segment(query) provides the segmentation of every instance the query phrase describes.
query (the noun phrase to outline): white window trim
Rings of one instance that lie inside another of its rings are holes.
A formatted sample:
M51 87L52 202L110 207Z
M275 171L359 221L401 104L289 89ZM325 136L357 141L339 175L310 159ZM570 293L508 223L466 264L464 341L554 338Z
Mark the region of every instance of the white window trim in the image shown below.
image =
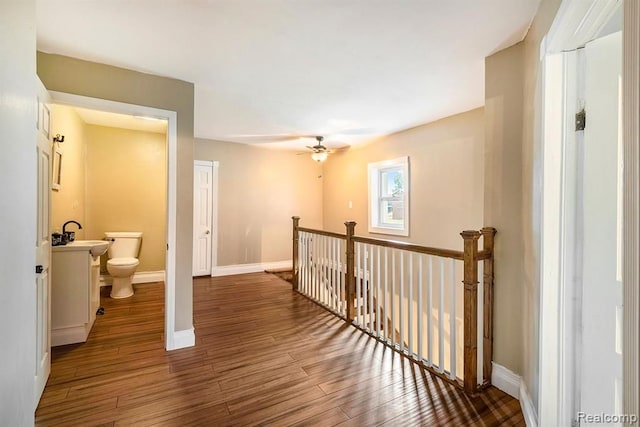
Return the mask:
M405 156L394 159L377 162L368 164L368 229L369 233L375 233L402 236L409 236L409 215L410 207L409 202L410 186L409 163L409 157ZM402 228L381 225L379 221L379 171L392 167L401 167L405 178L403 197L404 215Z

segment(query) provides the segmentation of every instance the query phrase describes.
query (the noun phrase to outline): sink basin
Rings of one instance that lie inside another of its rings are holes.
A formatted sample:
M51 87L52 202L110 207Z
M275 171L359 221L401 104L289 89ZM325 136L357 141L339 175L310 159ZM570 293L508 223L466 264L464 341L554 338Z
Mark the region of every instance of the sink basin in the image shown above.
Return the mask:
M56 246L51 249L57 251L65 251L84 250L88 250L92 256L97 258L107 252L107 251L111 242L103 240L76 240L63 246Z
M93 257L98 257L106 253L110 245L110 242L103 240L82 240L78 241L75 241L71 244L77 243L81 245L90 245L90 252Z

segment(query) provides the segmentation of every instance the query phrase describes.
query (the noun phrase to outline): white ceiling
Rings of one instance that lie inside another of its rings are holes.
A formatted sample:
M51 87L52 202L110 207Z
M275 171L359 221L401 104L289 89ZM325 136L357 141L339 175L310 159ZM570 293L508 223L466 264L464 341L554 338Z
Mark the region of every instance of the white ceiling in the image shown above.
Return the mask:
M540 0L172 0L38 0L38 49L189 81L195 83L195 136L202 138L252 143L271 141L275 138L246 137L241 135L321 134L330 136L327 141L348 142L401 130L484 105L484 58L491 53L520 41L525 34Z
M134 116L116 113L100 111L89 109L74 107L74 109L85 123L94 125L143 131L157 133L166 133L167 127L167 120L144 116Z

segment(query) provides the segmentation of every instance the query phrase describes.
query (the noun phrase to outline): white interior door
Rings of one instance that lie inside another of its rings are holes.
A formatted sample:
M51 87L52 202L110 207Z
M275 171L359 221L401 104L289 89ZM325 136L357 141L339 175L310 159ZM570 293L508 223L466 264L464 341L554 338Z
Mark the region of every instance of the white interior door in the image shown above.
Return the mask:
M215 230L214 227L214 199L216 184L216 179L217 163L208 161L194 161L194 211L193 228L193 276L197 276L210 275L214 257Z
M35 280L36 292L36 344L35 367L35 406L37 406L49 376L51 363L50 346L50 263L51 255L50 232L50 217L52 154L52 139L50 133L51 126L50 99L48 94L42 83L38 79L38 109L36 146L37 156L37 213L36 270Z
M621 137L620 133L621 117L621 87L622 41L621 33L617 32L595 40L587 44L584 51L584 93L587 118L582 151L583 175L579 187L578 212L582 219L582 295L581 324L582 338L581 351L579 411L589 414L621 414L622 347L620 338L622 331L621 236ZM604 423L598 425L617 425Z

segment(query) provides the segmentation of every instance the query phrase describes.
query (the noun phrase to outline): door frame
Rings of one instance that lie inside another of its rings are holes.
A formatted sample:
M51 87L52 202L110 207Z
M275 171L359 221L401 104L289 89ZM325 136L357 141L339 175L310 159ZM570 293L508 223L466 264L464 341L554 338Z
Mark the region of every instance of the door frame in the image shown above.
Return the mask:
M575 307L572 301L572 270L575 260L574 244L570 216L575 209L575 201L571 199L570 185L575 177L566 155L570 137L567 125L575 112L571 100L564 96L569 77L576 67L576 60L566 52L583 46L598 34L602 26L621 3L617 0L564 0L548 33L542 41L540 48L540 62L541 78L538 84L538 95L541 102L536 105L535 113L542 149L541 183L543 188L541 213L540 278L539 380L538 419L540 425L565 425L574 418L575 379L572 364L576 350L570 337L576 332L573 320ZM640 324L638 311L640 307L640 233L639 184L640 154L639 144L640 134L640 3L636 0L624 0L623 51L623 90L624 200L623 225L626 236L623 251L623 303L625 308L623 322L623 414L639 414L638 400Z
M194 160L194 175L195 173L195 166L200 166L211 167L212 171L212 195L210 200L211 224L212 229L211 236L211 255L210 270L209 274L213 277L214 270L217 265L218 219L218 189L219 167L219 161L199 160Z
M137 116L148 116L168 120L167 135L167 248L165 262L165 347L167 351L184 347L176 337L175 324L175 295L177 254L176 250L177 228L177 113L174 111L89 97L54 91L49 91L54 103L115 113Z

